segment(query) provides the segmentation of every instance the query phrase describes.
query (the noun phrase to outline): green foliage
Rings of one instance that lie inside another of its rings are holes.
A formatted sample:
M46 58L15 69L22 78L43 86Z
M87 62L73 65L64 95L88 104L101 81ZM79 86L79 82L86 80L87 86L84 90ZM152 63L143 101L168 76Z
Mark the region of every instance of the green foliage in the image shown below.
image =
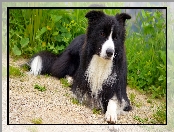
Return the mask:
M47 90L46 89L45 86L40 86L37 84L35 84L34 87L34 89L39 89L37 90L42 92Z
M63 78L61 78L60 81L64 87L70 87L72 85L70 84L69 84L67 79Z
M138 32L129 32L128 36L129 36L126 41L126 47L128 62L128 84L131 86L141 90L141 89L151 94L153 98L157 98L164 97L166 93L166 33L165 35L166 29L166 24L165 20L162 15L159 11L154 12L154 13L142 10L138 15L135 22L137 27ZM143 23L142 24L138 24L139 20Z
M158 107L156 112L157 113L153 114L155 120L160 123L162 124L166 124L166 106L167 105L163 104L162 105Z
M139 123L144 124L166 124L166 105L164 104L160 104L162 105L158 107L156 111L155 110L152 116L153 117L147 118L149 117L144 117L146 118L139 116L134 116L133 118L139 122Z
M148 119L149 118L142 118L138 116L134 116L134 119L141 123L142 124L143 124L147 123Z
M42 124L42 119L40 118L34 118L36 119L33 119L30 121L34 124Z
M132 93L131 93L129 97L131 104L133 105L137 104L135 102L135 99L136 95Z
M19 70L21 69L11 66L9 66L9 73L10 77L19 77L23 75L23 73Z
M152 104L152 100L150 99L148 99L147 102L148 103Z
M79 99L73 98L71 98L72 103L78 105L81 103L77 100Z
M29 71L30 67L28 64L24 64L19 67L24 71Z
M92 112L93 110L93 114L101 114L101 109L93 108Z
M129 96L129 97L131 104L139 108L143 105L142 104L141 102L138 102L135 100L136 96L134 93L131 93Z
M72 40L75 37L81 34L85 33L86 29L87 21L84 16L84 14L88 11L86 10L70 10L56 9L58 10L52 9L10 9L9 28L10 52L12 55L19 56L23 55L24 56L28 56L26 57L33 55L33 54L43 50L47 50L57 54L61 53L69 44Z

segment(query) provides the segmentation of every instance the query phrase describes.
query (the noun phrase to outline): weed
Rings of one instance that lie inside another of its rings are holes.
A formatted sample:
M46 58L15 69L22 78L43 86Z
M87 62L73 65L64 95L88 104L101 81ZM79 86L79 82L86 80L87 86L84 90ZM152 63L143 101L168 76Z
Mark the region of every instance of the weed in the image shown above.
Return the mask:
M147 102L148 103L152 104L152 100L148 99Z
M24 71L28 71L30 68L30 66L26 64L22 64L24 65L21 65L21 69Z
M80 104L78 100L79 99L73 98L71 98L72 103L78 105Z
M136 95L133 93L131 93L129 98L130 98L131 103L134 105L137 103L135 103L135 99Z
M134 116L134 119L138 121L143 124L148 122L148 118L142 118L138 116Z
M9 73L10 77L19 77L23 75L23 73L19 70L21 69L11 66L9 66Z
M50 74L45 74L46 77L50 77Z
M10 13L9 23L10 23L9 31L10 33L9 37L10 39L10 51L13 55L18 56L24 55L29 56L42 50L47 50L57 54L61 53L69 44L72 40L72 39L78 35L85 33L87 21L84 16L84 14L89 10L69 10L55 9L57 10L51 9L46 10L42 9L10 9L9 13ZM81 18L83 15L83 19Z
M42 124L42 119L40 118L34 118L36 119L33 119L30 121L34 124Z
M41 79L41 75L39 75L35 76L39 79Z
M135 102L135 106L139 108L143 105L142 104L141 102L137 102L136 104Z
M68 97L71 96L67 93L65 93L64 96Z
M166 22L164 17L163 19L162 13L158 11L155 11L154 13L147 11L141 10L138 14L136 18L135 23L136 30L132 32L131 29L128 33L128 36L125 43L126 43L126 47L128 63L128 84L132 87L134 87L138 89L142 89L144 91L151 94L153 98L160 98L165 96L166 92L166 33L165 35L166 29Z
M63 87L65 87L66 88L71 86L71 84L69 84L67 79L63 78L61 78L60 81L62 83Z
M93 108L92 112L93 110L93 114L101 114L101 110L99 109Z
M153 114L154 119L158 122L162 124L166 124L166 106L167 105L163 104L162 105L158 107L156 113Z
M150 124L148 123L153 124L166 124L166 106L167 105L163 104L162 105L158 107L156 111L154 111L153 117L149 119L146 117L147 118L142 118L139 116L134 116L134 119L141 123Z
M47 90L46 89L45 86L40 86L37 84L35 84L34 87L34 89L39 89L37 90L42 92Z

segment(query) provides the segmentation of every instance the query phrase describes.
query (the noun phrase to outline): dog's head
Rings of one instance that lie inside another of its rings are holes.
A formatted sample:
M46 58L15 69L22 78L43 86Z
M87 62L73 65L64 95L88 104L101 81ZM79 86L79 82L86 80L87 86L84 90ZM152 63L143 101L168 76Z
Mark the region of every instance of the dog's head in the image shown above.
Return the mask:
M90 45L91 51L92 52L105 59L113 59L118 53L120 49L124 49L123 48L125 37L125 23L126 19L130 19L131 17L131 16L125 13L117 14L114 16L109 16L100 11L91 11L87 13L85 17L88 18L87 40L87 45Z

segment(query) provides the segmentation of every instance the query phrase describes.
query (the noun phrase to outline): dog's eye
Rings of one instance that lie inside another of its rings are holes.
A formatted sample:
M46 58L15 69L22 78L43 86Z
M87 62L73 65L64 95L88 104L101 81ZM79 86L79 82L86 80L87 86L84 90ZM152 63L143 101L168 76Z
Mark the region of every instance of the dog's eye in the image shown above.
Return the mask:
M101 36L105 37L105 34L102 30L100 33Z

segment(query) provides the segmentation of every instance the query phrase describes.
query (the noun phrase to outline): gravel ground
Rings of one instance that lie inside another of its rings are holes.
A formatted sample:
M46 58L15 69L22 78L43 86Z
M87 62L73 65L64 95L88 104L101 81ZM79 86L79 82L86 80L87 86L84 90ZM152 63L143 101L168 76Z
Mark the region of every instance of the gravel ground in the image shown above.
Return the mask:
M104 115L93 114L91 109L81 105L73 104L71 100L72 94L69 89L62 86L59 80L53 77L47 76L36 76L30 75L25 72L23 77L13 77L9 79L9 124L33 124L31 120L37 119L41 119L43 124L56 124L52 126L45 126L41 125L33 126L34 125L28 126L16 126L12 125L7 127L5 124L7 120L5 114L6 116L6 108L5 110L7 104L6 99L7 91L5 90L7 84L5 78L3 81L3 100L2 104L3 108L3 118L2 116L3 131L10 132L14 131L17 132L62 132L73 131L79 132L83 131L88 132L99 132L97 131L108 132L115 130L119 127L119 132L131 132L138 131L145 132L147 131L146 127L142 126L129 125L119 126L116 127L112 125L91 125L90 127L86 125L56 125L59 124L108 124L104 120ZM141 103L141 107L133 106L133 110L124 115L120 116L118 120L118 124L139 124L141 123L134 119L135 116L139 116L142 118L146 118L151 119L153 112L159 104L159 102L147 103L147 96L143 95L132 89L128 88L128 94L134 93L136 95L135 102ZM10 65L17 67L25 62L27 60L13 61L10 57ZM47 90L43 92L41 92L34 88L35 83L42 86L45 86ZM152 109L152 105L154 106Z

